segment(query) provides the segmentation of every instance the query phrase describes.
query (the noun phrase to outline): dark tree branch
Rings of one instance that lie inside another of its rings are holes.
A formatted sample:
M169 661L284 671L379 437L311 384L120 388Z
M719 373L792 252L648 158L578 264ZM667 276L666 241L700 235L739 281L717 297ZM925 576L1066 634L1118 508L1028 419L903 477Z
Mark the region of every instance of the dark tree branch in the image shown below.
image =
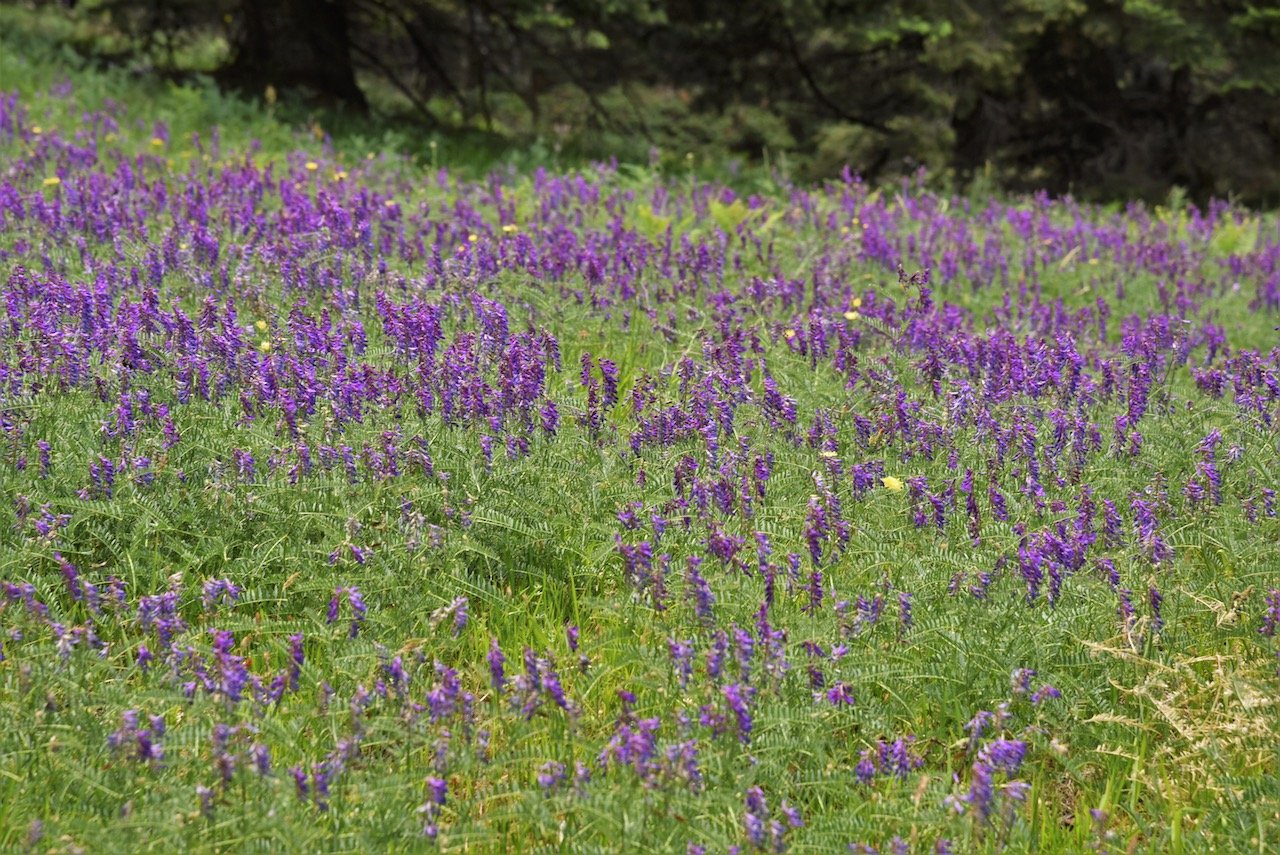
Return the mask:
M388 67L376 53L365 48L358 44L353 44L353 50L383 75L384 79L405 96L430 128L440 127L439 119L421 97L393 71Z
M843 109L824 92L805 63L801 55L792 30L789 26L783 26L789 53L799 73L814 97L832 113L843 120L869 128L885 134L891 133L884 124L865 117L852 114Z
M596 115L603 121L606 126L618 127L618 124L577 72L557 51L551 49L531 30L521 30L518 24L508 15L497 9L486 0L481 0L481 6L490 14L502 22L516 40L527 39L535 48L563 71L568 79L584 94Z
M460 86L454 82L423 37L416 29L413 22L401 11L384 0L369 0L399 24L415 50L420 60L441 82L464 112L468 110L467 100Z

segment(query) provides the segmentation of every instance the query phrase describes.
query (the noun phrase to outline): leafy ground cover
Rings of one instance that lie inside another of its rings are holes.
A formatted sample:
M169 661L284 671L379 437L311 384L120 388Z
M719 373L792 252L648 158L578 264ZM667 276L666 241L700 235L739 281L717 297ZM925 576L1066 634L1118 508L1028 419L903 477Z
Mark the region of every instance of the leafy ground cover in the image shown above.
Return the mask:
M1270 851L1280 833L1276 776L1278 579L1280 229L1275 219L1231 206L1103 209L1045 197L988 200L940 196L912 183L872 189L851 176L820 186L731 187L605 165L570 174L499 170L482 181L333 145L248 112L211 129L192 90L165 90L129 104L135 85L1 55L0 67L22 90L0 96L1 482L14 517L0 532L0 846L60 851L212 849L719 852Z

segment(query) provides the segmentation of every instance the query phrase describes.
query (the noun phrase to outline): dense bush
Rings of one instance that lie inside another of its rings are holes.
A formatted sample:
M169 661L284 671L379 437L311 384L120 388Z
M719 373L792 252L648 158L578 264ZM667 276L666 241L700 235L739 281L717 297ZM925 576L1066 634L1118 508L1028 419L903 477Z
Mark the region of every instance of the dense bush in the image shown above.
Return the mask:
M1209 3L1192 0L900 0L881 4L846 0L559 0L483 0L461 4L439 0L103 0L78 7L79 19L111 33L164 64L204 38L225 45L217 66L222 81L254 92L297 85L362 110L370 100L436 128L482 127L510 137L642 160L655 145L679 160L688 152L719 158L735 153L752 160L785 152L811 177L833 176L847 163L871 178L927 167L965 182L979 171L1004 185L1110 198L1127 195L1161 199L1176 185L1198 200L1230 194L1255 204L1280 200L1280 174L1274 154L1280 134L1280 10L1243 0Z

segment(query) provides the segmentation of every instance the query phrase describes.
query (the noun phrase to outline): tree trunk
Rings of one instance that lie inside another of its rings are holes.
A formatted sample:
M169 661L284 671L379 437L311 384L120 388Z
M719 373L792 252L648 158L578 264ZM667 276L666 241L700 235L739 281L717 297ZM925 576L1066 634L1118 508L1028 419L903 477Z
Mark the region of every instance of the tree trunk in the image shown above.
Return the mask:
M260 93L267 85L283 88L306 87L324 102L344 104L362 113L367 111L367 102L356 82L352 57L348 10L349 0L243 0L236 16L237 30L232 36L233 61L222 73L224 81L236 87Z

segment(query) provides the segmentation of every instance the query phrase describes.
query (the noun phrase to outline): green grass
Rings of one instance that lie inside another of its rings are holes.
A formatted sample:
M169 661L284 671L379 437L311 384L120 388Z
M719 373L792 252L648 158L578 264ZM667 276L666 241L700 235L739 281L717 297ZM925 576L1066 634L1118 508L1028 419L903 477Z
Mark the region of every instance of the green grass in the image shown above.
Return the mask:
M102 431L118 400L90 388L3 399L6 431L0 492L71 520L54 544L26 527L0 526L0 579L30 581L64 626L82 625L90 615L70 601L55 551L103 585L111 574L127 584L131 598L175 587L189 628L183 642L208 653L211 628L231 630L255 673L271 676L288 665L290 634L304 633L307 657L299 692L259 710L200 693L188 701L158 662L148 674L133 665L140 643L154 644L128 614L99 620L100 654L81 641L64 661L46 627L9 605L1 608L6 660L0 664L0 850L24 847L32 821L44 823L36 851L415 851L425 848L418 808L446 725L410 722L396 696L375 697L363 714L350 709L358 685L368 688L400 654L413 674L411 697L419 703L436 681L434 661L458 669L475 697L478 725L490 731L488 750L455 738L445 763L450 789L439 845L450 851L683 851L689 840L719 851L742 841L742 800L748 786L801 808L807 826L790 834L793 852L840 852L852 840L883 846L896 834L928 852L939 837L953 839L957 851L1087 852L1096 842L1091 809L1110 815L1108 852L1268 852L1280 837L1275 644L1257 633L1265 592L1280 581L1279 522L1248 523L1239 501L1280 480L1275 430L1199 393L1186 368L1174 369L1153 391L1142 455L1090 457L1079 480L1116 501L1130 526L1128 495L1165 481L1176 515L1161 516L1165 534L1178 553L1172 569L1153 568L1137 548L1109 550L1137 603L1152 583L1164 593L1166 629L1156 637L1140 602L1140 623L1129 633L1116 620L1116 598L1099 574L1082 571L1065 579L1058 606L1028 603L1013 568L995 580L987 600L964 593L975 574L1017 549L1013 526L985 517L980 547L970 546L961 512L942 531L914 527L904 493L876 489L857 502L840 487L853 532L847 551L823 569L836 600L892 591L914 594L916 625L903 634L891 593L884 620L847 640L849 654L827 671L852 685L858 703L844 709L814 702L804 674L804 640L831 645L838 618L829 607L812 616L781 580L771 623L785 629L793 670L758 697L749 747L694 724L705 788L645 788L629 769L600 771L582 799L568 790L544 797L534 781L546 761L593 763L612 734L622 688L636 694L639 716L661 715L664 747L682 739L674 714L724 699L701 677L709 633L684 601L680 579L688 555L705 552L700 529L671 524L658 549L671 554L677 604L659 613L623 581L614 541L618 510L639 501L648 513L672 497L672 466L685 454L705 454L701 441L630 453L628 392L647 373L659 402L680 403L678 363L702 359L717 322L706 292L658 304L656 291L673 286L649 273L638 301L606 310L576 274L558 284L508 272L476 284L450 283L503 301L515 330L540 325L559 338L565 370L549 380L564 426L555 441L535 438L529 455L486 466L474 430L448 426L409 407L370 410L362 423L335 424L327 410L300 430L311 447L377 445L386 430L423 438L447 480L407 474L349 483L341 467L290 483L287 463L246 482L235 475L234 449L249 450L261 466L292 444L274 417L246 423L236 397L172 407L182 441L169 450L153 425L126 449L131 456L151 456L157 481L149 487L121 479L112 500L77 498L97 455L118 456L126 450ZM287 109L277 114L199 87L91 69L33 35L0 39L0 89L16 89L42 126L71 135L83 111L112 100L128 105L127 119L112 143L130 154L157 153L147 170L176 186L189 168L203 179L235 161L257 140L260 164L318 163L316 182L347 170L348 181L394 196L406 213L467 201L497 230L480 185L450 185L442 190L422 162L382 153L401 147L393 132L335 134L327 148ZM893 412L892 385L850 389L825 361L814 365L786 343L808 308L743 300L736 323L752 329L778 383L799 404L801 438L819 408L835 412L840 456L848 464L882 458L889 476L954 479L944 454L906 459L906 443L862 443L850 419L852 412L875 417ZM809 280L838 235L825 227L837 194L815 194L811 215L770 186L765 208L747 222L776 245L767 263L719 231L747 212L709 205L706 214L627 207L627 221L659 242L669 222L679 240L743 252L725 287L744 289L754 276ZM1010 702L1008 733L1029 741L1027 803L986 831L946 808L945 798L966 789L971 758L963 725L979 710ZM790 441L745 404L735 438L776 456L767 494L751 520L723 520L733 534L769 533L776 556L806 552L801 533L815 472L826 464L814 449ZM1120 341L1121 320L1161 310L1160 276L1101 252L1097 265L1044 250L1039 293L1071 311L1113 297L1109 344ZM488 690L483 664L492 636L517 671L523 646L555 655L567 692L582 708L578 717L550 708L528 720L505 711ZM1196 442L1216 426L1245 456L1224 472L1227 503L1190 510L1180 487L1194 471ZM276 350L290 347L282 331L294 294L285 294L278 269L258 259L236 289L241 322L266 321ZM607 415L599 441L572 423L585 404L576 369L584 352L619 362L623 403ZM899 379L930 421L948 423L946 403L920 382L915 355L870 332L858 352L862 365ZM1275 319L1247 309L1250 293L1223 286L1205 301L1234 346L1267 350ZM764 584L756 577L719 569L708 557L718 627L753 626ZM328 811L298 799L287 769L316 764L359 729L361 749L334 783ZM876 741L914 734L924 767L905 778L858 785L853 768ZM166 717L163 764L140 764L107 745L128 708ZM252 774L246 757L226 788L220 784L210 743L216 723L242 727L238 739L270 745L274 773ZM586 173L611 191L647 199L662 184L674 196L699 190L640 169ZM850 292L902 297L884 268L838 255ZM164 284L161 302L197 313L207 290L191 260ZM347 638L347 606L334 624L324 620L337 585L359 585L370 617L357 639ZM1004 294L956 285L938 291L979 323L994 322ZM666 649L667 638L698 639L699 669L687 693L679 692ZM1010 671L1032 667L1064 697L1035 706L1010 694ZM366 293L358 318L370 338L363 362L404 369L392 353ZM207 613L200 604L200 585L228 577L245 588L235 606ZM522 223L539 221L533 177L519 173L506 188ZM959 468L986 470L986 450L971 426L954 432ZM432 612L467 596L473 621L455 638ZM1215 236L1203 277L1248 238L1229 226ZM1005 418L1021 407L1051 435L1052 396L995 408ZM1071 513L1037 515L1027 499L1003 482L1014 518L1041 526ZM66 244L48 247L71 281L88 277L77 253ZM220 127L222 158L202 157L186 141ZM578 231L606 232L612 214L586 204ZM436 164L465 173L480 165L443 146ZM581 625L585 671L567 649L565 624ZM0 247L39 236L29 223L0 231ZM1089 414L1104 429L1125 409L1113 401ZM54 445L52 471L40 477L36 441ZM450 309L448 330L476 330L465 309ZM902 233L922 233L925 222L894 208ZM1047 483L1048 499L1072 502L1080 488ZM202 815L196 786L214 789L215 805ZM129 263L141 263L145 241L125 241ZM362 565L341 551L354 544L374 550ZM154 121L168 125L170 142L153 147ZM1274 217L1256 217L1260 233L1275 239ZM0 26L30 19L0 6ZM1027 336L1035 327L1027 318L1003 326ZM319 237L307 257L322 261L330 251ZM422 519L405 523L400 508L408 500ZM107 387L114 381L109 365L91 368ZM967 573L959 595L947 591L954 574ZM312 294L314 318L332 295ZM0 147L0 164L28 153ZM73 98L50 93L69 80Z

